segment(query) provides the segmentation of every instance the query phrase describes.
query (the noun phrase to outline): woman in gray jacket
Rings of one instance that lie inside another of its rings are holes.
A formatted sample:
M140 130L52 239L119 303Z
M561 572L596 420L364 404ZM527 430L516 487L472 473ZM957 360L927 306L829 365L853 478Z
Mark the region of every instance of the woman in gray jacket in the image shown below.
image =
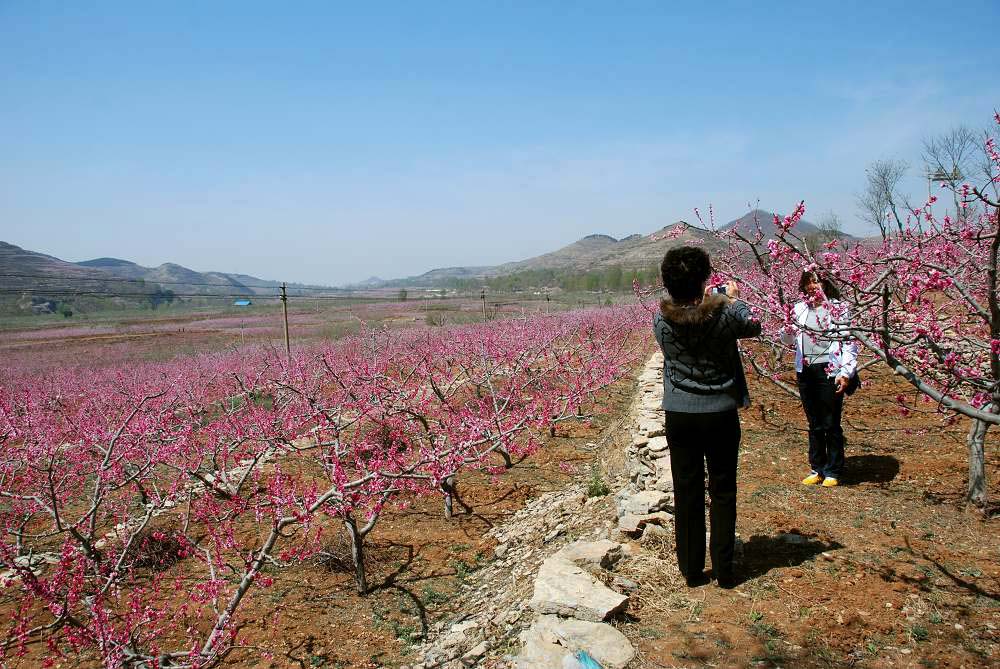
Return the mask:
M705 532L704 481L706 461L709 477L711 540L710 549L714 576L721 587L729 588L737 584L733 563L735 543L737 462L741 431L737 408L749 406L748 389L736 340L760 335L761 326L751 315L748 305L740 300L737 285L731 281L721 293L705 291L712 269L708 254L698 247L684 246L668 250L661 265L662 280L668 293L654 319L654 334L664 353L663 402L675 494L675 536L678 565L690 588L705 583Z

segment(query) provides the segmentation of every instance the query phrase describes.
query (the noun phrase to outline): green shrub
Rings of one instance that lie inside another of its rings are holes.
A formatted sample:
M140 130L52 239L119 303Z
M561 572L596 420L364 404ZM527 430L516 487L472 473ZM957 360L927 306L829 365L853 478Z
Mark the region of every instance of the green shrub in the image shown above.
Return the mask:
M929 636L929 632L927 628L921 625L913 625L909 630L910 635L914 640L919 642L927 640Z
M589 480L588 478L587 493L587 497L599 497L608 495L610 492L610 488L603 479L599 466L596 463L591 466Z

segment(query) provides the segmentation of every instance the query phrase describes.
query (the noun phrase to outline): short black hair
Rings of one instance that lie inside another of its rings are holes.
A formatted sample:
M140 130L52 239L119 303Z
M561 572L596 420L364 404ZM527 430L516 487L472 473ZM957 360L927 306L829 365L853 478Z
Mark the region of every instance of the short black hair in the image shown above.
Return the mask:
M711 275L712 269L709 256L703 249L693 246L679 246L667 251L661 264L661 275L663 283L673 300L686 301L694 300L702 295L704 285Z

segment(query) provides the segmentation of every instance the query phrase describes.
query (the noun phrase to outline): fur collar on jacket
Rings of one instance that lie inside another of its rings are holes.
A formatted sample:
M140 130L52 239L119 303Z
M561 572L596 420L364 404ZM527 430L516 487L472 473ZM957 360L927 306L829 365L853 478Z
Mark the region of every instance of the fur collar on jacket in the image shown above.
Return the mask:
M729 304L729 298L723 294L713 293L704 297L701 302L695 305L686 305L678 304L669 298L662 299L660 303L660 310L665 320L680 325L691 325L708 323L715 315L717 311Z

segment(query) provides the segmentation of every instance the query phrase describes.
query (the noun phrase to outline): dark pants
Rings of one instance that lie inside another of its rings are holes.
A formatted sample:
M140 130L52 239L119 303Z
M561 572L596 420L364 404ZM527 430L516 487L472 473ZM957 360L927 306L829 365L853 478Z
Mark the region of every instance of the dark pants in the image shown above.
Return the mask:
M686 578L694 578L703 572L705 564L705 465L707 461L709 478L711 538L710 549L714 574L717 579L732 579L735 538L738 454L741 432L738 412L734 409L726 412L697 414L693 413L666 412L666 427L675 497L675 538L679 569Z
M844 436L841 424L841 419L844 397L843 392L837 395L834 380L826 374L826 363L803 366L803 371L797 375L798 384L802 405L808 421L809 445L809 462L812 470L825 477L840 478L844 467Z

